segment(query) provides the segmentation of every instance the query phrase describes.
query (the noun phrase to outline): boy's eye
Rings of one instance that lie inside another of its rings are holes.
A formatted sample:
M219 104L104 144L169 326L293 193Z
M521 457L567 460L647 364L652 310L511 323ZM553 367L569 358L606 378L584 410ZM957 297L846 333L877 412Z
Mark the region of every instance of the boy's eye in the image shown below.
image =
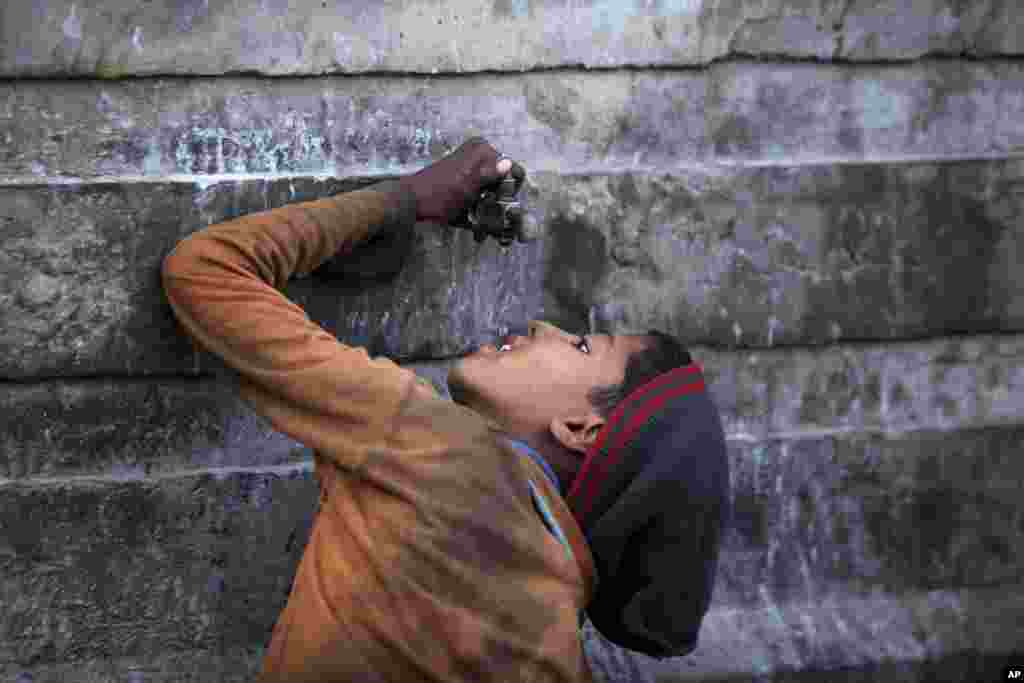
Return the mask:
M586 353L589 355L591 351L589 343L585 337L580 337L578 342L574 346L579 349L582 345L586 347Z

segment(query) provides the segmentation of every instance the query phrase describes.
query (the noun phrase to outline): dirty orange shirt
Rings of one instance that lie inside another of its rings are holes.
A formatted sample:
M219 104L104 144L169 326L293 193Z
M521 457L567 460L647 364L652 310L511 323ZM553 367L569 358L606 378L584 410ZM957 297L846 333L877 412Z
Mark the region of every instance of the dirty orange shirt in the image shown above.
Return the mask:
M565 503L540 466L508 445L499 426L472 410L439 396L429 383L384 357L370 358L365 349L346 346L316 324L280 291L289 278L307 276L335 254L343 254L381 230L412 229L416 218L415 197L400 181L387 181L360 190L249 215L205 228L179 243L162 263L164 293L183 329L197 345L217 355L240 374L240 396L277 429L313 449L321 502L286 605L274 627L260 682L399 681L590 681L581 643L578 614L593 593L594 563L584 536ZM540 518L529 489L535 483L570 543L574 560Z

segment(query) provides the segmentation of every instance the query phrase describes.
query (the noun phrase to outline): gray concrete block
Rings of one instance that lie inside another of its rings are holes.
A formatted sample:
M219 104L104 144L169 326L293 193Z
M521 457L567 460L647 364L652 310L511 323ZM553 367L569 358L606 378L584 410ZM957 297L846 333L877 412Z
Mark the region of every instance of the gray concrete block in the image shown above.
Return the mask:
M969 338L868 346L837 345L814 349L783 349L749 352L691 348L691 354L703 370L709 391L720 411L727 439L746 452L769 439L851 437L862 432L972 429L1020 424L1024 402L1024 336L978 336ZM0 386L0 481L91 475L114 480L136 479L205 467L258 467L310 461L311 451L273 428L238 398L232 375L194 379L146 379L62 380ZM442 396L447 396L446 377L454 360L406 364L408 368L429 379Z
M876 58L912 58L934 52L959 56L968 55L987 56L1020 49L1024 45L1019 27L1020 4L1010 1L956 3L945 0L930 0L907 2L900 0L854 0L847 3L843 18L843 30L836 56L854 60Z
M89 369L98 357L119 358L118 364L129 373L147 374L161 371L161 357L179 357L178 366L166 369L181 371L197 364L189 343L178 335L170 308L160 297L160 261L198 220L193 206L194 190L186 186L165 184L142 193L117 185L70 188L0 189L0 214L6 248L0 253L1 352L28 373L20 376L75 373L77 368ZM6 377L19 376L19 371L1 373Z
M165 656L192 651L264 646L289 593L294 572L305 545L319 494L311 469L285 466L257 471L221 471L129 482L77 480L0 486L0 633L0 669L106 658L142 658L159 652Z
M825 344L842 340L893 340L959 332L983 333L1018 329L1022 289L1011 274L1019 270L1018 163L862 165L730 170L716 173L640 177L628 174L574 180L556 189L546 178L543 187L557 196L545 215L545 313L569 324L569 329L644 330L651 326L670 330L692 345L762 348L800 344Z
M1020 424L1024 399L1024 347L1020 336L978 335L904 343L830 346L818 349L780 349L732 352L696 347L690 353L703 368L708 388L720 410L726 435L739 440L756 441L770 437L827 435L874 431L940 430Z
M243 71L279 75L395 71L425 73L495 70L516 71L555 66L696 65L736 55L779 56L822 59L905 60L928 54L1020 54L1020 6L1012 0L896 2L892 0L810 3L803 0L751 3L740 0L688 0L684 2L524 2L501 0L483 5L465 0L433 6L407 0L394 3L325 4L319 0L251 0L229 4L159 1L137 6L106 0L86 4L63 0L44 4L7 3L0 15L0 77L73 75L108 78L158 74L219 74Z
M588 177L533 173L523 199L541 227L541 240L503 250L493 240L477 246L468 231L427 224L417 225L407 266L391 280L356 287L310 278L290 282L284 293L345 343L403 362L455 356L539 317L573 330L630 333L655 327L678 336L688 345L746 348L914 338L950 334L1024 330L1024 281L1020 280L1024 163L1013 161L708 169L663 176L628 174ZM19 378L97 374L195 373L215 366L197 357L179 331L160 288L159 262L178 239L209 224L247 213L324 196L346 188L340 180L221 182L202 191L187 184L148 183L0 189L0 216L6 226L0 285L0 377Z
M634 171L665 172L719 163L795 164L808 163L1020 156L1024 148L1024 66L1001 59L981 63L943 60L885 67L737 62L718 64L704 71L543 72L506 77L479 75L427 84L421 78L366 76L344 79L183 79L179 80L23 82L0 83L0 182L69 182L59 176L82 178L136 176L157 179L232 174L363 176L410 173L450 152L472 134L482 134L531 170L581 174Z
M312 451L276 430L241 400L233 383L209 378L188 380L176 379L123 379L52 381L29 384L0 384L0 405L5 406L0 416L0 479L45 478L92 475L124 480L136 480L183 470L204 468L274 466L311 461Z
M0 349L18 370L0 373L4 378L88 375L110 371L124 375L191 374L224 370L222 362L196 350L179 330L161 289L160 264L178 240L207 224L257 210L272 194L285 193L272 200L281 204L328 195L365 185L367 181L326 180L300 183L300 192L290 183L279 184L270 195L260 181L208 194L188 184L169 183L0 188L0 220L6 246L0 253ZM212 210L215 220L203 212Z
M822 601L847 594L867 595L878 591L892 596L915 590L996 586L1017 582L1024 573L1024 509L1019 492L1024 483L1024 470L1017 457L1024 445L1024 429L1017 427L954 431L929 431L887 435L866 433L838 436L729 444L734 520L725 540L714 600L717 605L741 608L804 601Z

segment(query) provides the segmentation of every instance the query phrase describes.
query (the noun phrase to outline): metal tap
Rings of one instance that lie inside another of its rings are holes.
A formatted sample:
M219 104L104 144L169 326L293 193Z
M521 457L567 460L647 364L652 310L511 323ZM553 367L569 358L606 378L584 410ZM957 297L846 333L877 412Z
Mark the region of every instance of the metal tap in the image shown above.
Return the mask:
M514 239L521 243L535 238L527 234L524 225L522 206L517 197L516 179L509 172L500 182L496 190L485 190L468 212L468 220L477 243L483 242L487 236L494 237L502 247L508 247Z

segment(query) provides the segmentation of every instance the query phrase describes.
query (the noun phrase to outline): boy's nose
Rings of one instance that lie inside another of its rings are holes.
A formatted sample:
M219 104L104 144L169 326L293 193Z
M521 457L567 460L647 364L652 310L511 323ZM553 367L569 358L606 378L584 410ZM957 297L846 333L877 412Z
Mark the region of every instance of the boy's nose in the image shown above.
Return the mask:
M564 337L569 337L573 336L556 326L546 322L538 320L534 320L529 322L529 332L530 336L541 335L554 335Z
M538 320L534 320L529 322L528 331L528 336L534 336L544 334L550 334L559 332L558 328L546 322Z

